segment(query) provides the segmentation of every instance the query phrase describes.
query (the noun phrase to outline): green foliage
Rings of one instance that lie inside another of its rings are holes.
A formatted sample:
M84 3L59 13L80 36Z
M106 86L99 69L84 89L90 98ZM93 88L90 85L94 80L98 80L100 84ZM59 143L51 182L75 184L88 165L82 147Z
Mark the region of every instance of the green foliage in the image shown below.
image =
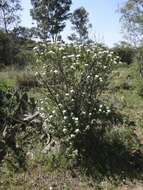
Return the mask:
M143 161L142 150L142 146L138 140L138 139L132 128L124 127L123 126L119 128L114 128L109 130L107 129L102 140L99 143L95 149L95 152L97 148L97 153L92 153L94 154L98 154L96 163L100 170L105 172L106 175L109 171L109 175L114 175L114 173L116 173L120 174L121 170L123 173L122 172L122 177L127 175L131 177L132 176L134 175L134 171L138 176L138 172L142 170L143 169L141 166ZM103 152L99 152L101 148ZM137 169L138 171L137 173L136 171Z
M13 87L14 83L15 85L14 81L10 80L11 79L8 79L4 80L0 80L0 89L5 90L9 89L9 88Z
M40 38L45 39L49 38L53 40L53 41L57 41L58 35L62 32L66 25L65 22L69 17L70 16L69 12L72 1L70 0L48 0L47 1L41 0L43 1L35 0L31 0L31 1L33 8L32 10L31 8L31 14L34 20L35 19L37 22L38 26L38 30Z
M128 44L127 44L123 42L120 43L122 44L118 44L112 49L116 55L120 57L121 62L126 63L129 65L129 64L133 63L134 60L136 55L136 51L135 48L134 48Z
M141 77L143 77L143 47L141 44L141 46L137 48L137 54L136 58L139 65L139 72Z
M138 92L139 96L143 97L143 85L139 90Z
M32 39L30 38L34 35L32 34L33 32L33 28L28 28L20 26L19 27L15 27L12 31L12 32L14 35L15 36L19 38L28 39Z
M31 62L31 63L33 62L33 58L32 53L30 50L33 48L34 44L35 43L30 40L24 39L23 38L19 38L15 36L12 34L2 33L4 32L0 31L0 64L3 65L19 65L24 66L28 63Z
M0 162L6 160L9 165L13 167L19 168L20 167L25 168L26 166L26 151L30 150L34 145L34 142L37 147L38 138L39 139L40 137L42 141L41 135L44 138L45 133L42 127L42 118L36 114L35 109L36 111L36 106L35 102L33 98L28 98L28 97L27 93L21 94L17 92L13 93L6 91L0 90L0 125L1 123L0 130ZM39 119L37 120L39 121L34 121L35 118Z
M70 20L71 20L72 25L72 29L76 32L77 32L78 36L77 35L73 33L74 34L70 34L72 35L68 37L69 39L69 40L73 41L77 41L82 43L87 41L88 40L89 40L88 32L89 33L88 29L91 28L91 24L89 24L89 20L88 16L89 14L84 7L79 7L81 8L76 9L73 13Z

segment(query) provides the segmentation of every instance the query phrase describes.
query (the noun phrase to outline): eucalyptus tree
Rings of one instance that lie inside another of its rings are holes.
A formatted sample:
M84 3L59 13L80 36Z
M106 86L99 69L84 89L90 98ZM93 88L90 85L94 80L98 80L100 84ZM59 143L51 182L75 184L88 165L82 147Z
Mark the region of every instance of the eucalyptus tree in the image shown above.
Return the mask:
M60 34L64 29L66 25L66 20L69 19L70 15L70 9L72 2L71 0L31 0L31 1L33 7L31 10L31 14L34 20L35 19L37 22L37 27L39 34L40 38L45 39L52 39L53 41L57 41L58 37Z
M18 12L22 10L22 8L20 4L20 1L18 0L0 0L0 28L3 30L8 33L8 31L12 29L13 27L18 26L16 25L20 22L20 18Z
M143 0L129 0L121 7L120 11L122 15L121 20L123 23L124 30L126 31L127 37L129 37L129 39L136 47L140 45L141 45L141 48L138 48L138 52L136 56L139 64L140 70L140 74L143 78L143 50L142 46L143 42Z
M137 44L137 43L142 41L143 39L143 0L128 0L128 1L124 3L122 7L120 8L121 16L121 21L123 24L123 30L127 33L125 33L128 38L132 43Z
M89 40L89 28L93 27L92 26L89 22L89 14L84 7L79 7L81 8L76 9L73 13L70 20L72 25L72 29L77 33L72 33L71 36L67 37L70 39L68 40L74 41L85 42L88 40Z

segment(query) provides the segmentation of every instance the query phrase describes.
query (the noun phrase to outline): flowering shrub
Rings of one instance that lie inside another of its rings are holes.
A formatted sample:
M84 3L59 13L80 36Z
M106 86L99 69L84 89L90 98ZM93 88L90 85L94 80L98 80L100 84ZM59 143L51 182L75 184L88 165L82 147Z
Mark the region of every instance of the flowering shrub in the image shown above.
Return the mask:
M42 111L44 112L46 119L48 131L53 135L51 136L58 138L61 143L65 145L66 151L68 157L79 157L89 152L98 133L102 131L106 128L116 124L118 119L111 107L106 105L100 101L100 95L107 85L109 76L114 65L118 64L118 58L114 56L112 52L107 49L93 45L86 46L82 45L53 44L43 45L34 48L35 54L37 57L37 64L43 66L35 74L40 83L44 88L43 92L46 98L40 101L43 106Z

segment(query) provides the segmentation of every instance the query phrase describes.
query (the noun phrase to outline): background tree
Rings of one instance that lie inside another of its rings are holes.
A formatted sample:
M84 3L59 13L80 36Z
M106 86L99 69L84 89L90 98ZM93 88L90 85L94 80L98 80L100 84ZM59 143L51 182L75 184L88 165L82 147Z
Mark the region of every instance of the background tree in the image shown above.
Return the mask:
M126 29L128 39L133 43L134 43L135 46L140 45L142 46L143 40L143 0L128 0L120 10L122 15L121 20L123 22L123 26L125 30ZM137 58L140 69L140 76L142 76L143 78L143 48L141 47L142 48L137 48L137 52L136 57Z
M31 8L31 14L34 20L35 19L37 22L37 27L39 32L39 36L43 39L51 38L53 41L56 41L60 32L62 32L66 25L65 21L69 18L71 14L69 13L72 2L71 0L40 0L42 1L36 0L31 0L31 1L33 8L32 10Z
M9 30L13 27L17 25L20 21L20 17L18 15L18 11L22 10L20 3L20 1L18 0L0 0L0 28L4 30L4 31L8 33Z
M28 28L21 26L17 27L16 27L12 30L12 34L15 34L13 35L19 38L27 39L31 39L34 35L34 28Z
M32 56L32 50L34 46L35 48L35 42L33 41L29 38L27 38L27 35L23 34L13 33L15 32L8 33L1 31L0 32L0 69L5 65L9 66L10 65L14 65L19 67L20 66L24 67L26 64L33 63Z
M132 43L137 44L137 43L142 41L143 39L143 0L129 0L121 7L120 11L122 15L121 18L122 23L123 21L123 28L126 32L128 38Z
M88 29L92 27L92 26L89 22L89 17L88 19L89 14L84 7L79 7L81 8L76 9L73 13L71 17L72 28L78 35L78 37L75 33L71 34L72 35L68 37L69 39L69 40L83 42L87 41L89 38L89 33Z

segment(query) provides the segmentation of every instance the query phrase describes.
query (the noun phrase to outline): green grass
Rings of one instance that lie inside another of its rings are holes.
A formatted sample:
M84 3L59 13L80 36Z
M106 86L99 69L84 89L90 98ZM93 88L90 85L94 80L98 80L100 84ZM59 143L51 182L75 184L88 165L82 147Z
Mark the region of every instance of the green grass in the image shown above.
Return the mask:
M11 87L15 86L16 82L16 78L17 72L16 71L12 71L8 70L10 71L0 71L0 85L1 89L3 87Z
M27 66L23 68L8 67L0 71L0 87L3 88L7 87L8 88L18 87L20 88L27 87L27 89L29 84L30 88L31 88L30 84L34 85L35 80L34 77L34 73L31 67L32 66Z
M109 91L108 91L105 93L109 95L107 96L114 96L117 101L117 106L120 111L125 114L129 116L131 119L137 121L135 122L142 121L143 123L143 98L139 93L143 86L143 80L141 77L140 78L138 65L135 61L135 63L128 66L122 66L118 67L115 71L114 69L109 87ZM126 81L129 85L128 89L124 88L124 84Z

